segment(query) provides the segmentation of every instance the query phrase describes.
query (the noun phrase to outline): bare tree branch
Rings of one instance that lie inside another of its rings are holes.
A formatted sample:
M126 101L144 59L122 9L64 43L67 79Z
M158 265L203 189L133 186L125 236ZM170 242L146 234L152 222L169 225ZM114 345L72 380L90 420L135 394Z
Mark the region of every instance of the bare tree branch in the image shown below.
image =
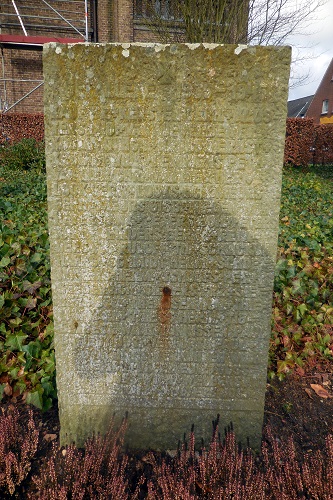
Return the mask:
M200 42L221 43L245 43L253 45L280 45L287 44L292 36L299 34L306 35L305 31L310 27L316 13L329 0L142 0L140 5L144 7L143 18L145 23L155 35L157 40L164 43L179 42L185 42L196 43ZM305 76L300 79L304 85Z
M250 0L249 7L248 32L248 43L263 45L283 45L291 35L295 35L301 33L297 30L302 26L302 34L304 34L304 30L309 27L314 15L320 7L327 3L327 0L300 0L296 2L293 0Z

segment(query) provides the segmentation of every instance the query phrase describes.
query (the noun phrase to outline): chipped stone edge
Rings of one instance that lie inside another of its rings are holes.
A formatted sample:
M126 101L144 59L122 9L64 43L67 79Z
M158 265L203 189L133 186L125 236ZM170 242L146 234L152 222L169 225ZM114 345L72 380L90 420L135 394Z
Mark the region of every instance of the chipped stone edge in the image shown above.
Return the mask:
M235 54L238 55L244 50L247 50L248 49L248 45L244 44L239 44L234 51Z
M62 44L58 42L49 42L44 45L45 49L51 48L55 48L56 53L59 54L63 51L61 48L63 45L69 48L79 45L88 46L106 46L110 45L117 46L123 48L122 53L124 57L129 57L129 52L131 47L138 47L150 48L154 49L156 53L163 51L168 48L177 44L164 44L152 42L138 42L124 43L114 42L98 43L84 42L76 43ZM202 47L208 50L214 50L215 48L224 46L226 44L210 43L181 43L180 46L185 46L191 50L195 50L200 47ZM241 46L244 47L248 46Z

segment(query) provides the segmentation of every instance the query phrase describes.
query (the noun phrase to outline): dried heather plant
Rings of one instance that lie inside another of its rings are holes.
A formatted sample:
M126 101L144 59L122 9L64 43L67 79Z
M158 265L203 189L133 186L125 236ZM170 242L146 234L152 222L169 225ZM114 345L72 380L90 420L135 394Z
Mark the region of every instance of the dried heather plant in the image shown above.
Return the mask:
M28 497L32 499L39 498L43 500L65 499L80 500L86 498L124 500L128 498L128 487L126 475L127 456L121 454L127 423L125 419L117 432L113 431L113 422L106 437L96 436L86 440L85 449L81 450L71 445L60 451L54 444L51 458L38 475L32 478L35 491Z
M172 500L176 499L183 500L192 500L196 498L194 487L193 479L188 480L188 473L192 471L184 471L184 469L180 467L178 463L170 465L165 462L164 458L162 463L155 467L154 466L155 481L151 480L148 483L148 500Z
M31 468L31 463L36 454L39 437L39 432L36 427L33 418L33 414L31 410L28 411L28 421L26 424L26 417L22 418L17 410L14 406L12 409L7 409L1 408L0 431L0 491L13 495L17 486L26 478Z
M240 450L237 446L233 432L227 432L223 444L220 440L217 422L214 427L212 441L208 450L202 449L199 456L194 454L194 435L192 431L189 446L184 442L177 457L168 462L165 458L158 462L152 453L149 461L153 467L154 476L148 483L148 500L170 499L189 500L202 498L213 500L331 500L333 496L333 436L329 435L326 440L326 452L318 451L313 454L306 454L302 466L298 463L294 443L292 438L283 443L274 437L269 427L265 429L262 449L261 462L256 461L251 450Z
M206 498L217 499L226 499L245 500L254 499L259 500L265 498L264 493L264 479L255 462L253 454L251 450L241 450L237 445L235 435L231 428L226 432L223 444L220 438L217 419L214 425L212 440L208 451L203 450L199 458L199 473L198 482L202 487L202 491L206 494Z
M265 478L266 498L285 500L297 500L301 498L307 498L304 493L304 485L301 470L297 460L294 443L292 438L283 443L273 436L271 428L267 427L264 433L265 438L262 445L262 456L265 473Z
M195 495L196 485L196 465L194 432L192 426L189 442L189 447L184 436L184 441L179 447L177 455L172 459L169 457L164 457L158 462L152 452L149 456L149 461L153 468L153 476L148 482L148 500L171 500L175 499L184 500L192 500L198 497Z
M305 485L308 497L314 500L331 500L333 497L333 435L328 435L326 439L326 452L317 451L314 455L306 454L302 469L303 483Z
M148 483L148 500L169 499L189 500L203 498L215 500L220 499L248 500L253 499L257 500L265 499L264 488L264 476L258 469L253 456L250 450L242 451L238 449L234 433L230 431L226 434L225 443L221 443L218 427L218 420L213 424L213 436L208 450L202 449L199 454L195 454L195 446L194 433L192 428L188 447L184 441L177 457L168 465L165 458L158 464L153 454L149 459L153 467L154 477Z

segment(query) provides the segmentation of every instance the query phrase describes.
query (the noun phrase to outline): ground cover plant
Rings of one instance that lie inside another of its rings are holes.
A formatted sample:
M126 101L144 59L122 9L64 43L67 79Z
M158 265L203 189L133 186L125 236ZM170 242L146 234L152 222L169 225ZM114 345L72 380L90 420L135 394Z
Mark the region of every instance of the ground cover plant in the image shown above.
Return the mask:
M39 142L33 138L25 138L20 141L12 144L9 142L2 144L0 150L0 160L1 166L7 168L12 171L27 170L34 168L38 169L45 170L45 153L44 142Z
M1 161L3 149L0 153L0 310L0 394L2 398L0 420L0 498L177 498L181 499L204 498L238 499L279 498L329 499L333 497L333 421L333 382L331 374L333 355L333 206L333 167L284 168L279 239L272 309L272 332L269 359L265 415L266 428L260 457L237 447L236 437L232 433L220 438L216 422L213 428L212 443L198 453L193 448L195 434L190 432L175 454L124 454L122 447L125 424L120 431L111 431L105 442L98 437L91 439L83 451L70 447L58 450L59 423L56 404L55 368L46 201L46 185L43 159L39 157L42 147L36 143L29 158L37 156L39 161Z
M52 308L47 220L45 174L42 162L32 163L30 158L41 153L32 150L38 146L29 143L27 154L26 142L20 146L7 147L10 151L10 157L16 156L18 150L25 152L20 156L26 160L23 164L19 161L9 164L2 159L3 150L0 155L0 222L1 226L0 247L0 306L1 310L0 327L0 395L17 397L22 394L27 403L31 403L39 408L48 409L56 395L55 380L55 368L53 340Z
M276 266L273 301L273 318L269 373L272 378L276 373L279 379L296 367L301 374L306 367L313 366L320 362L325 364L332 360L333 346L333 207L332 203L333 187L333 167L310 167L305 169L286 168L284 172L280 218L279 247Z
M26 401L44 410L49 408L56 396L51 292L46 200L46 185L43 156L43 146L33 141L18 144L0 149L0 205L1 227L0 252L0 395L15 397L22 394ZM280 220L280 228L273 300L272 329L268 373L270 378L276 376L281 379L295 368L300 372L318 362L330 362L333 358L333 212L332 204L333 186L333 168L318 166L305 169L286 167L284 171ZM11 164L8 158L15 159Z

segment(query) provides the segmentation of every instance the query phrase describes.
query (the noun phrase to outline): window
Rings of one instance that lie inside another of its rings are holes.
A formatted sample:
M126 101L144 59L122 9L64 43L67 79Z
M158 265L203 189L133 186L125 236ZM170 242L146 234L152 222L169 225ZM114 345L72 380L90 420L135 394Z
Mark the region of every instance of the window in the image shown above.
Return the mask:
M322 107L322 114L324 114L328 113L328 103L329 103L328 99L324 99L326 100L323 100Z
M136 17L142 17L143 15L143 4L142 0L136 0L134 8L134 12Z
M172 0L136 0L135 2L134 13L136 18L140 17L153 18L156 16L162 19L167 20L180 19L180 13L179 2Z

